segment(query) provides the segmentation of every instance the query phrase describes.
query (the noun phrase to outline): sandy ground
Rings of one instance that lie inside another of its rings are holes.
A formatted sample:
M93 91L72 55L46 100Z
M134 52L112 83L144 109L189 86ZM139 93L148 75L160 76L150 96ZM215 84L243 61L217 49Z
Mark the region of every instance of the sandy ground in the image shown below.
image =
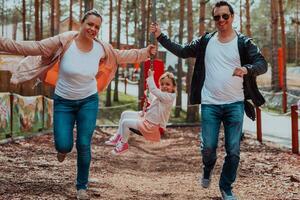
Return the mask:
M202 189L198 183L202 165L199 153L198 128L169 128L160 143L156 144L145 142L140 136L135 136L130 139L130 151L123 155L117 157L110 154L112 147L104 146L104 142L111 134L116 133L116 129L97 129L94 136L92 148L93 156L91 167L89 191L91 199L117 200L157 200L162 199L171 200L206 199L221 200L218 188L218 180L224 155L223 138L220 142L217 165L214 171L212 183L210 189ZM62 164L57 162L51 134L48 134L20 141L0 145L0 199L27 199L31 200L42 199L48 200L65 199L75 199L75 192L76 152L75 147ZM300 199L300 156L293 154L288 150L280 148L270 143L260 145L248 134L242 143L241 158L237 181L234 186L234 191L241 200L254 199Z

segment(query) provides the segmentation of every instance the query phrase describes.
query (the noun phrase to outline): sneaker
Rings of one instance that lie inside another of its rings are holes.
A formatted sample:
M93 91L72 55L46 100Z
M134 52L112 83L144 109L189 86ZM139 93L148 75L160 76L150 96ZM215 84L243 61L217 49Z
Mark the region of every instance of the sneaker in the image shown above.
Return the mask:
M118 143L121 138L121 135L119 134L117 134L111 137L110 138L109 140L105 142L105 144L110 146L114 146Z
M57 159L59 162L63 162L64 161L66 157L66 153L62 153L58 152L57 155Z
M125 143L124 143L121 141L119 141L116 146L112 152L112 154L117 155L119 155L126 152L127 151L128 151L129 146L127 142Z
M85 189L81 189L77 191L77 199L80 200L89 200L90 199L88 195L86 190Z
M204 188L208 188L210 186L211 180L211 175L213 170L209 171L211 172L203 172L203 174L201 180L198 181L200 182L202 187Z
M222 197L223 200L237 200L237 199L234 194L233 194L231 190L225 192L224 190L220 188L220 190Z

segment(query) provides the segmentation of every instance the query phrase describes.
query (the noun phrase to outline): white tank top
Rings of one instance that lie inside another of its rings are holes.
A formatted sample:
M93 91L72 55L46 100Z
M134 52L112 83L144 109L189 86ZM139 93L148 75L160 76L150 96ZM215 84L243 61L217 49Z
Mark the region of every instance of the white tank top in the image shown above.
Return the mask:
M225 43L221 43L215 34L209 41L206 49L205 58L205 79L203 87L201 97L202 95L201 104L214 104L216 105L232 103L244 100L243 85L243 78L232 75L235 68L241 66L240 58L238 49L237 40L237 36L229 42Z
M98 71L99 63L101 58L104 57L104 50L102 46L97 42L93 40L93 47L91 51L87 52L83 52L77 48L76 44L74 40L64 54L61 60L60 65L58 80L55 90L55 94L63 98L71 100L77 100L85 98L97 92L97 86L96 75Z

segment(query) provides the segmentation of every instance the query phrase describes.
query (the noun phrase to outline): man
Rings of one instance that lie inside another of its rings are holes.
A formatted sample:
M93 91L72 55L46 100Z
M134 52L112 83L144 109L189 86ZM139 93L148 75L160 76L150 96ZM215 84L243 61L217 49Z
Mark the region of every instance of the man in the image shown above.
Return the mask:
M193 57L196 58L191 86L190 102L193 104L201 104L202 133L200 137L201 141L201 148L203 163L203 173L201 179L199 180L204 188L210 187L209 186L213 169L216 162L216 151L218 144L219 130L222 121L224 127L226 155L219 182L219 186L223 199L237 199L232 191L232 184L235 180L240 158L240 141L242 130L244 110L252 120L256 119L253 105L246 100L251 99L256 106L262 105L265 101L261 94L259 93L256 82L256 76L267 72L267 63L257 47L250 39L243 35L238 33L233 29L232 25L234 17L234 12L232 7L227 1L218 1L214 6L212 10L212 14L217 31L212 33L208 33L201 37L184 46L174 43L165 35L161 31L159 25L155 24L151 24L150 31L154 33L161 45L177 56L183 58Z

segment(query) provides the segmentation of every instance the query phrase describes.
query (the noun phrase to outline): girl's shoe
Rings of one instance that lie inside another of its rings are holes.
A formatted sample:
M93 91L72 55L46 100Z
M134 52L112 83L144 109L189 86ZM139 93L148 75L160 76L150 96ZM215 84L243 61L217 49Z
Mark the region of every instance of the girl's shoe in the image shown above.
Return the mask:
M117 134L111 137L110 138L109 140L105 142L105 144L110 146L114 146L118 143L121 138L121 135L119 134Z
M112 154L117 155L119 155L126 152L126 150L127 152L129 147L128 142L124 143L121 141L119 141L116 146L112 152Z

